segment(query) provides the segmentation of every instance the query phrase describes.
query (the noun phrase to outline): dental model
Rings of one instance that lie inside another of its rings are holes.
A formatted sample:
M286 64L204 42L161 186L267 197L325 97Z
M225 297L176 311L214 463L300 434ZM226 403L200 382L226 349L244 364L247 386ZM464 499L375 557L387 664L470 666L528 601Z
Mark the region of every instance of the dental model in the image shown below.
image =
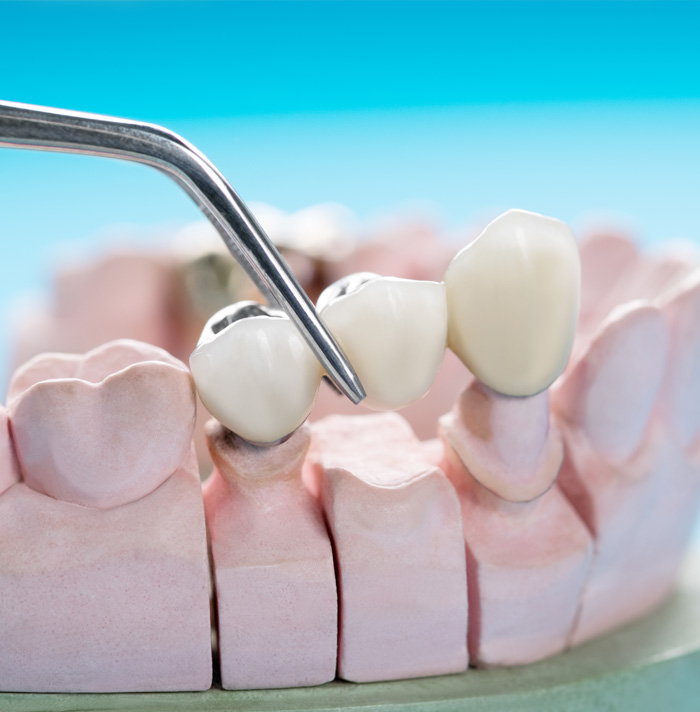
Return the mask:
M22 480L10 485L0 496L0 540L12 543L0 549L0 691L99 692L208 689L212 679L206 536L199 478L191 440L195 416L194 387L185 366L161 349L129 341L116 341L81 356L49 354L31 360L15 374L10 387L8 412Z
M456 494L444 475L424 457L422 446L404 420L396 414L387 413L357 417L331 416L313 425L313 444L305 476L321 499L335 551L340 601L338 675L345 680L362 682L424 676L464 671L467 666L467 582L461 519Z
M322 375L321 366L291 321L283 312L262 307L254 302L240 302L218 312L206 324L199 343L190 358L190 366L201 399L208 411L230 430L252 443L271 444L287 436L302 424L311 410Z
M481 667L522 665L563 651L569 640L593 553L592 540L586 528L555 483L563 456L561 435L550 422L548 393L518 400L496 393L475 379L461 396L452 413L440 420L440 431L444 444L444 457L441 466L457 490L460 499L467 552L468 585L470 594L469 651L471 664Z
M454 351L486 384L474 379L462 394L452 412L440 420L440 433L444 446L443 469L459 493L467 552L470 599L469 652L472 664L482 667L524 664L562 651L567 645L592 556L592 540L584 525L555 483L564 456L561 435L550 422L549 399L545 390L564 368L572 345L578 309L579 262L574 236L564 224L543 216L512 210L493 221L473 243L455 257L445 276L449 302L449 341Z
M433 259L397 261L399 278L349 279L329 290L319 305L350 345L356 339L357 361L390 332L405 346L395 349L391 339L363 364L376 408L402 408L398 414L335 417L305 426L321 374L279 314L251 303L227 308L209 320L191 368L221 422L209 425L209 444L217 467L204 489L219 617L219 653L224 688L318 685L335 675L357 681L409 677L532 662L640 617L667 598L700 501L700 275L693 255L642 256L626 238L603 234L582 243L581 319L570 363L561 376L571 345L579 279L571 232L555 219L509 210L456 258L439 285ZM207 587L200 495L186 441L193 405L182 364L156 349L122 342L82 357L44 357L19 370L12 384L7 419L0 407L0 540L13 543L0 552L0 690L86 691L203 689L210 683ZM356 262L360 248L338 264L325 263L324 276L348 266L393 274L391 252L382 248L365 263ZM414 358L422 377L402 383L381 361L392 348L395 359ZM427 338L447 322L449 346L429 396L402 409L423 390L446 339ZM402 417L409 413L425 438L433 435L436 415L454 407L440 422L441 440L419 443ZM369 310L376 336L364 342L360 323ZM427 301L436 306L437 325L425 309Z
M580 614L571 643L582 642L647 613L667 596L697 508L699 492L697 470L693 471L694 441L698 431L697 370L699 300L697 293L697 277L681 282L693 265L675 258L645 259L637 257L624 277L602 292L599 300L613 309L591 332L578 357L554 392L553 405L566 441L567 456L560 478L561 485L596 539L596 555L582 601ZM605 260L611 247L599 249L599 261ZM657 293L660 297L656 305L649 300ZM646 301L627 301L631 298L646 297Z
M638 550L643 550L643 563L648 574L647 581L652 597L659 601L665 599L673 588L681 560L695 523L700 503L700 273L697 268L667 291L658 302L669 327L669 348L664 377L654 418L666 444L661 450L655 466L663 479L662 485L656 489L651 515L645 526Z
M350 276L333 284L322 293L318 302L319 314L350 360L366 390L368 396L362 405L375 410L393 410L404 407L422 398L433 383L444 356L447 333L447 307L444 287L441 283L381 277L369 272Z
M203 489L211 545L218 613L218 644L222 684L225 689L271 688L316 685L335 679L337 646L337 594L332 550L320 508L302 484L301 469L309 444L309 426L302 426L283 443L268 447L252 446L212 419L206 429L215 470Z

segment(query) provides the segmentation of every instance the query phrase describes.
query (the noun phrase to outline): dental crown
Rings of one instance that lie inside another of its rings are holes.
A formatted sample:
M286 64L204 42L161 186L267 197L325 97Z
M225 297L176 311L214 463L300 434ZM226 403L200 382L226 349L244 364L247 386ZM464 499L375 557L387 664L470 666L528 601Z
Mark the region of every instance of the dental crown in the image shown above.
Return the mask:
M319 314L343 349L367 391L364 406L373 410L398 410L420 400L430 388L443 361L445 348L448 344L472 373L490 388L508 396L530 396L548 388L563 371L572 348L578 313L580 285L580 262L574 234L563 222L532 213L512 209L489 224L480 236L452 259L442 283L384 277L369 273L348 276L329 286L318 299ZM287 436L302 423L311 410L322 374L314 366L314 359L284 315L265 312L261 306L252 312L243 313L236 304L228 309L240 314L235 320L219 311L207 324L190 363L202 401L223 424L252 442L273 443Z

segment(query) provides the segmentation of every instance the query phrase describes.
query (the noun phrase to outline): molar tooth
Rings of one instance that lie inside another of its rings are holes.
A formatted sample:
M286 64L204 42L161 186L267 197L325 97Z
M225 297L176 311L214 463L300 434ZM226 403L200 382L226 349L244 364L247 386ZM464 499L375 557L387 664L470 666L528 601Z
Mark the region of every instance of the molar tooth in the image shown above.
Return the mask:
M356 371L367 393L367 399L361 404L375 410L392 410L401 408L420 399L426 393L433 381L443 359L447 332L447 309L444 287L441 283L384 277L368 273L359 273L340 280L326 289L319 299L319 312L324 322L337 339Z
M531 396L547 388L564 370L572 347L579 305L580 279L580 260L575 238L569 227L559 220L520 210L509 210L490 223L476 240L458 253L448 268L444 278L447 296L449 324L448 344L477 378L498 392L514 396Z
M139 500L159 488L186 459L190 451L195 415L194 386L185 365L160 348L128 340L119 340L102 345L84 355L42 354L20 368L12 379L8 409L20 469L26 486L54 498L88 507L107 509Z
M250 442L261 444L271 444L289 435L306 419L312 407L321 377L321 366L291 321L283 312L266 308L253 302L240 302L218 311L205 325L200 342L190 358L190 365L201 400L212 415L228 428Z

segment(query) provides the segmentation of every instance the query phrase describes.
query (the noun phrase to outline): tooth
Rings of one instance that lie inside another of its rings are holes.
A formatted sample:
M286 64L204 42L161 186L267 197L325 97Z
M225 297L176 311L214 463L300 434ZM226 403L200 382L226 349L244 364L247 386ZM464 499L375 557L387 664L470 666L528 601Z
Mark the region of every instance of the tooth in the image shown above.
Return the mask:
M207 425L207 437L215 467L203 490L204 504L210 537L218 616L218 650L222 685L224 689L283 688L321 684L333 679L336 671L338 628L337 592L332 548L319 505L303 485L302 474L310 441L310 427L304 424L284 442L274 447L256 447L235 436L220 423L211 419Z
M668 340L668 328L662 312L656 307L641 300L616 307L603 322L587 347L554 390L552 401L554 411L565 421L582 429L596 452L609 461L620 462L632 456L642 443L649 424L663 378L667 358Z
M606 233L596 233L586 238L580 245L581 273L581 307L579 328L591 329L596 327L614 305L611 298L626 274L632 273L636 268L640 258L634 243L625 236Z
M564 369L572 347L579 305L580 279L580 261L575 238L569 227L559 220L520 210L510 210L492 221L478 238L464 249L453 259L445 275L449 322L448 344L478 379L500 393L515 396L533 395L547 388Z
M339 280L324 291L319 299L319 312L324 322L337 339L357 373L367 393L367 399L361 403L374 410L395 410L418 400L428 391L443 360L447 330L447 311L444 287L440 283L381 277L367 272Z
M8 410L23 482L3 494L0 521L0 588L3 604L0 608L0 690L23 690L31 692L150 692L160 690L202 690L211 687L211 639L207 548L201 485L192 447L195 407L194 383L186 366L157 347L121 339L79 356L42 355L20 369L13 380Z
M306 418L312 407L321 377L321 366L293 324L283 312L265 308L253 302L239 302L216 313L206 324L199 343L190 358L190 365L200 397L208 411L229 429L250 442L264 444L276 442L293 432Z
M661 300L661 307L669 325L670 344L664 382L660 390L661 411L669 429L682 447L687 448L695 442L700 432L700 268L679 284Z
M423 448L408 424L399 414L385 413L360 417L331 416L312 425L312 449L306 461L314 490L319 492L334 548L338 579L340 630L338 656L338 677L355 682L367 682L464 671L468 663L466 646L468 605L466 563L461 516L456 494L443 473L426 458Z
M498 394L475 379L461 394L451 413L440 419L439 431L442 438L463 464L475 481L502 500L517 503L529 502L544 494L552 485L558 474L563 458L562 440L557 428L550 424L549 391L527 398L514 398Z
M109 508L135 501L154 491L182 464L190 450L195 414L194 387L185 366L161 349L127 340L120 340L104 345L84 355L46 354L35 358L19 369L10 386L9 414L21 472L27 485L54 498L90 507Z

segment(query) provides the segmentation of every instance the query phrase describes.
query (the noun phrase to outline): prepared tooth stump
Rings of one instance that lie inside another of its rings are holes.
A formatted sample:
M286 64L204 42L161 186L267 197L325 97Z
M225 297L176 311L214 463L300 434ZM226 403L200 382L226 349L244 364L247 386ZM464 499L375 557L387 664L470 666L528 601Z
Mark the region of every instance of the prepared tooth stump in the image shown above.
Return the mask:
M192 441L195 413L195 390L185 366L161 349L129 341L110 343L83 356L50 355L34 358L16 373L9 391L9 413L22 481L10 485L5 470L0 480L7 488L0 495L0 562L0 689L13 691L82 692L197 690L209 689L212 679L206 535L200 485Z
M345 680L362 682L461 672L467 667L467 579L458 499L444 474L424 457L421 445L406 422L396 414L383 414L363 417L330 417L314 426L314 443L307 474L323 505L336 553L340 602L338 675Z
M515 399L497 394L476 380L461 395L452 413L442 417L440 427L445 449L442 467L460 496L467 553L470 598L469 637L470 661L478 667L521 665L562 652L569 643L593 555L593 541L587 529L555 482L564 455L560 432L551 426L547 392L532 397Z
M302 426L286 442L270 447L261 447L249 444L215 421L209 421L207 433L215 470L203 489L211 545L218 615L218 645L222 684L225 689L244 689L317 685L335 679L337 646L337 596L332 550L320 508L302 484L301 471L310 438L308 426Z

